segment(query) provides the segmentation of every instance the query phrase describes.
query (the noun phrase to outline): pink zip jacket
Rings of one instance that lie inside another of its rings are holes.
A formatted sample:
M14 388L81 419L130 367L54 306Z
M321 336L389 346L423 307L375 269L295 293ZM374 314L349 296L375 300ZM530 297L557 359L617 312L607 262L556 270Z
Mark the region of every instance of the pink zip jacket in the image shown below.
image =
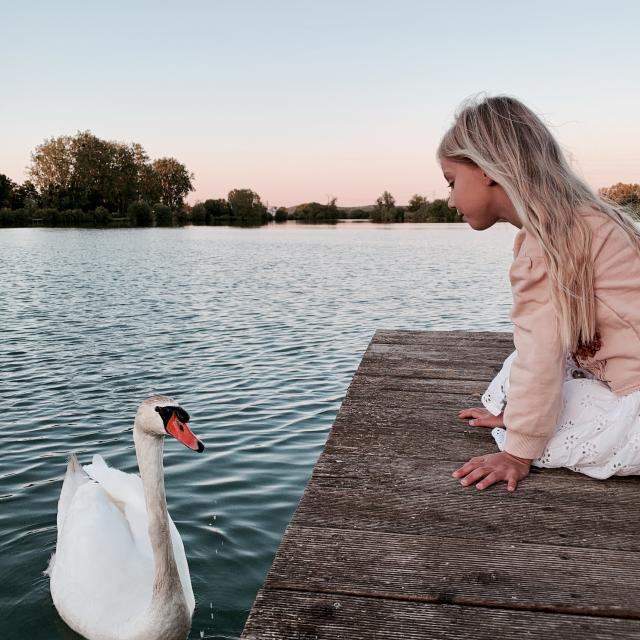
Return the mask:
M520 228L514 240L514 259L509 272L513 296L512 318L514 343L517 354L511 366L504 420L507 429L505 450L515 456L531 459L539 457L555 429L561 411L566 354L561 345L556 316L550 300L550 284L540 243ZM595 265L596 339L572 354L575 362L607 384L613 393L621 397L640 388L640 257L625 233L607 215L591 210L579 214L585 216L592 230L592 255Z

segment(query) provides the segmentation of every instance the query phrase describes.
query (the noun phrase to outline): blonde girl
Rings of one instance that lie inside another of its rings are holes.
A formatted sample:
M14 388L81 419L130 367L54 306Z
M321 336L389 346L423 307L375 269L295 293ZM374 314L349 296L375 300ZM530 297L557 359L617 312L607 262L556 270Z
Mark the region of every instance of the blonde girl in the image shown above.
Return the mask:
M475 98L463 104L438 147L437 156L451 191L448 204L475 230L485 230L501 219L518 227L509 274L513 297L512 318L515 349L481 398L484 408L462 409L457 416L477 426L492 427L499 452L473 458L452 474L465 486L473 484L480 490L503 480L511 492L529 472L530 467L565 467L597 478L640 473L640 225L632 212L600 197L570 167L553 135L533 111L511 96Z

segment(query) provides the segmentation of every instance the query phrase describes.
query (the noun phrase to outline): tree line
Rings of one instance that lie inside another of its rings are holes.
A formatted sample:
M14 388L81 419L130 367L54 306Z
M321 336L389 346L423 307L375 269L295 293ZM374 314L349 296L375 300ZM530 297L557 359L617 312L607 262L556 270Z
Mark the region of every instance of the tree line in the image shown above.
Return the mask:
M162 224L182 209L186 195L193 190L193 176L184 165L174 158L167 157L151 160L141 144L102 140L87 130L72 136L51 137L36 147L32 153L27 179L21 186L0 173L0 225L12 226L36 222L54 225L76 225L89 224L102 226L114 221L125 221L135 224L147 224L153 217Z
M194 175L176 158L167 157L151 160L141 144L102 140L87 130L72 136L51 137L32 151L27 181L18 185L5 175L0 173L0 227L42 225L51 226L122 226L225 225L255 225L292 220L308 223L335 223L341 219L367 219L377 223L410 222L461 222L456 210L448 207L445 199L436 199L430 202L423 195L413 194L407 206L398 206L392 194L385 190L374 205L363 207L337 207L337 198L332 198L325 204L310 201L288 209L283 207L268 209L257 193L250 189L232 189L225 198L209 199L190 206L184 200L193 189ZM601 195L640 212L640 185L619 183L599 190Z
M382 223L405 222L461 222L460 217L455 209L449 208L445 199L436 199L430 202L423 195L415 194L411 197L407 206L398 206L395 199L391 193L385 190L381 196L377 199L376 204L370 211L370 218L372 222Z

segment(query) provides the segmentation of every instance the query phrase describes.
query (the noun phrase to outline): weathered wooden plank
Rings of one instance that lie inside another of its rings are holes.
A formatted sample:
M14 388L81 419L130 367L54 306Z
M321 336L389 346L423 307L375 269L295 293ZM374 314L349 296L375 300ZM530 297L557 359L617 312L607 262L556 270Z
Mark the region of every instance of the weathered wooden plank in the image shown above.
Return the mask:
M479 397L514 347L511 333L453 331L449 332L379 331L375 334L350 385L323 452L287 532L263 590L259 594L242 637L246 639L379 638L492 638L551 637L640 639L640 534L640 510L636 509L638 478L612 478L603 483L566 470L534 470L512 495L501 484L484 491L462 487L450 474L466 458L496 449L488 430L473 428L456 418L459 408L481 405Z
M443 401L454 400L460 402L460 396L473 396L479 398L481 394L487 387L490 379L480 380L476 379L468 380L434 379L415 377L399 377L383 375L371 376L361 373L348 390L349 395L357 396L361 405L366 396L378 396L378 399L384 401L388 396L390 400L399 401L393 393L386 393L397 391L432 396L424 399L425 405L428 401L433 402L435 397L442 397ZM411 398L405 397L400 397L399 402L411 402ZM384 391L384 398L380 395Z
M417 536L346 530L312 528L293 525L288 529L265 585L272 589L286 589L426 602L487 606L640 619L640 586L639 582L620 580L621 575L640 575L640 553L573 548L535 544L512 544L499 539L480 540L433 536Z
M422 603L284 590L266 589L259 593L242 636L243 640L494 640L521 640L527 638L578 640L640 640L640 622L632 620L534 612L492 608Z
M423 360L435 359L446 363L452 360L459 362L464 366L466 362L481 362L488 358L495 361L505 357L514 350L513 344L495 345L496 344L476 345L472 343L452 344L446 345L434 343L402 344L392 344L371 342L364 354L373 357L384 358L391 360L411 357Z
M358 370L358 374L370 377L377 376L423 379L427 381L490 381L499 370L500 366L492 366L485 363L479 363L475 365L471 365L465 370L458 364L451 362L419 361L408 357L401 361L393 361L385 359L376 359L365 356Z
M461 379L490 380L500 368L504 360L513 350L513 344L508 348L497 348L493 347L481 349L471 347L434 345L392 345L371 343L363 357L358 370L358 375L380 375L437 379Z
M359 374L350 385L344 402L362 405L369 401L379 404L384 403L417 408L422 407L426 408L440 406L447 408L452 408L462 403L464 407L470 401L476 406L483 406L479 402L481 396L487 387L489 380L448 381L419 378L402 378L387 376L367 376L363 374Z
M465 421L456 419L454 410L442 415L442 410L414 410L409 414L394 406L386 406L377 411L361 412L345 412L337 418L325 446L325 452L337 455L342 452L357 453L364 450L370 455L377 456L412 457L464 461L483 452L487 453L498 451L489 429L468 426Z
M370 375L364 372L359 373L357 378L349 389L349 393L357 393L361 394L382 391L408 391L441 395L460 394L469 395L475 393L482 393L486 388L491 378L481 379L448 379L428 378L397 375L393 372L381 370L377 375Z
M435 343L401 344L392 344L371 342L365 352L365 356L384 358L391 360L410 357L423 360L435 359L444 362L457 361L464 367L467 362L481 362L489 358L493 362L501 360L514 350L513 344L495 345L496 344L475 345L468 343L444 345Z
M456 330L452 331L437 331L377 329L372 338L371 343L386 344L405 344L413 346L419 344L458 345L475 345L482 348L486 345L506 346L510 343L513 348L513 336L511 332L477 331Z
M458 461L381 456L345 452L337 455L322 454L293 519L296 525L408 534L491 540L496 537L512 543L537 543L617 550L640 551L640 511L637 507L638 479L617 477L603 482L564 470L545 470L532 474L520 484L516 492L508 494L503 483L480 492L473 487L462 487L451 475Z

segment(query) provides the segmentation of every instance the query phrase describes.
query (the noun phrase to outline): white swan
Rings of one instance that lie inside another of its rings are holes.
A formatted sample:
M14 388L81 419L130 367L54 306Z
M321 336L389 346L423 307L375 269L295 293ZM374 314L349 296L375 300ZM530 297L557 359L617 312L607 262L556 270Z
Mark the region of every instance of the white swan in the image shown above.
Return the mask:
M187 426L188 414L169 397L155 396L141 403L135 418L133 435L141 478L108 467L100 455L93 456L93 463L82 468L73 453L70 457L59 500L57 519L57 547L47 570L53 602L63 620L75 631L91 640L184 640L188 635L195 603L184 548L178 532L167 511L163 467L163 440L167 432L190 448L200 452L205 448Z

